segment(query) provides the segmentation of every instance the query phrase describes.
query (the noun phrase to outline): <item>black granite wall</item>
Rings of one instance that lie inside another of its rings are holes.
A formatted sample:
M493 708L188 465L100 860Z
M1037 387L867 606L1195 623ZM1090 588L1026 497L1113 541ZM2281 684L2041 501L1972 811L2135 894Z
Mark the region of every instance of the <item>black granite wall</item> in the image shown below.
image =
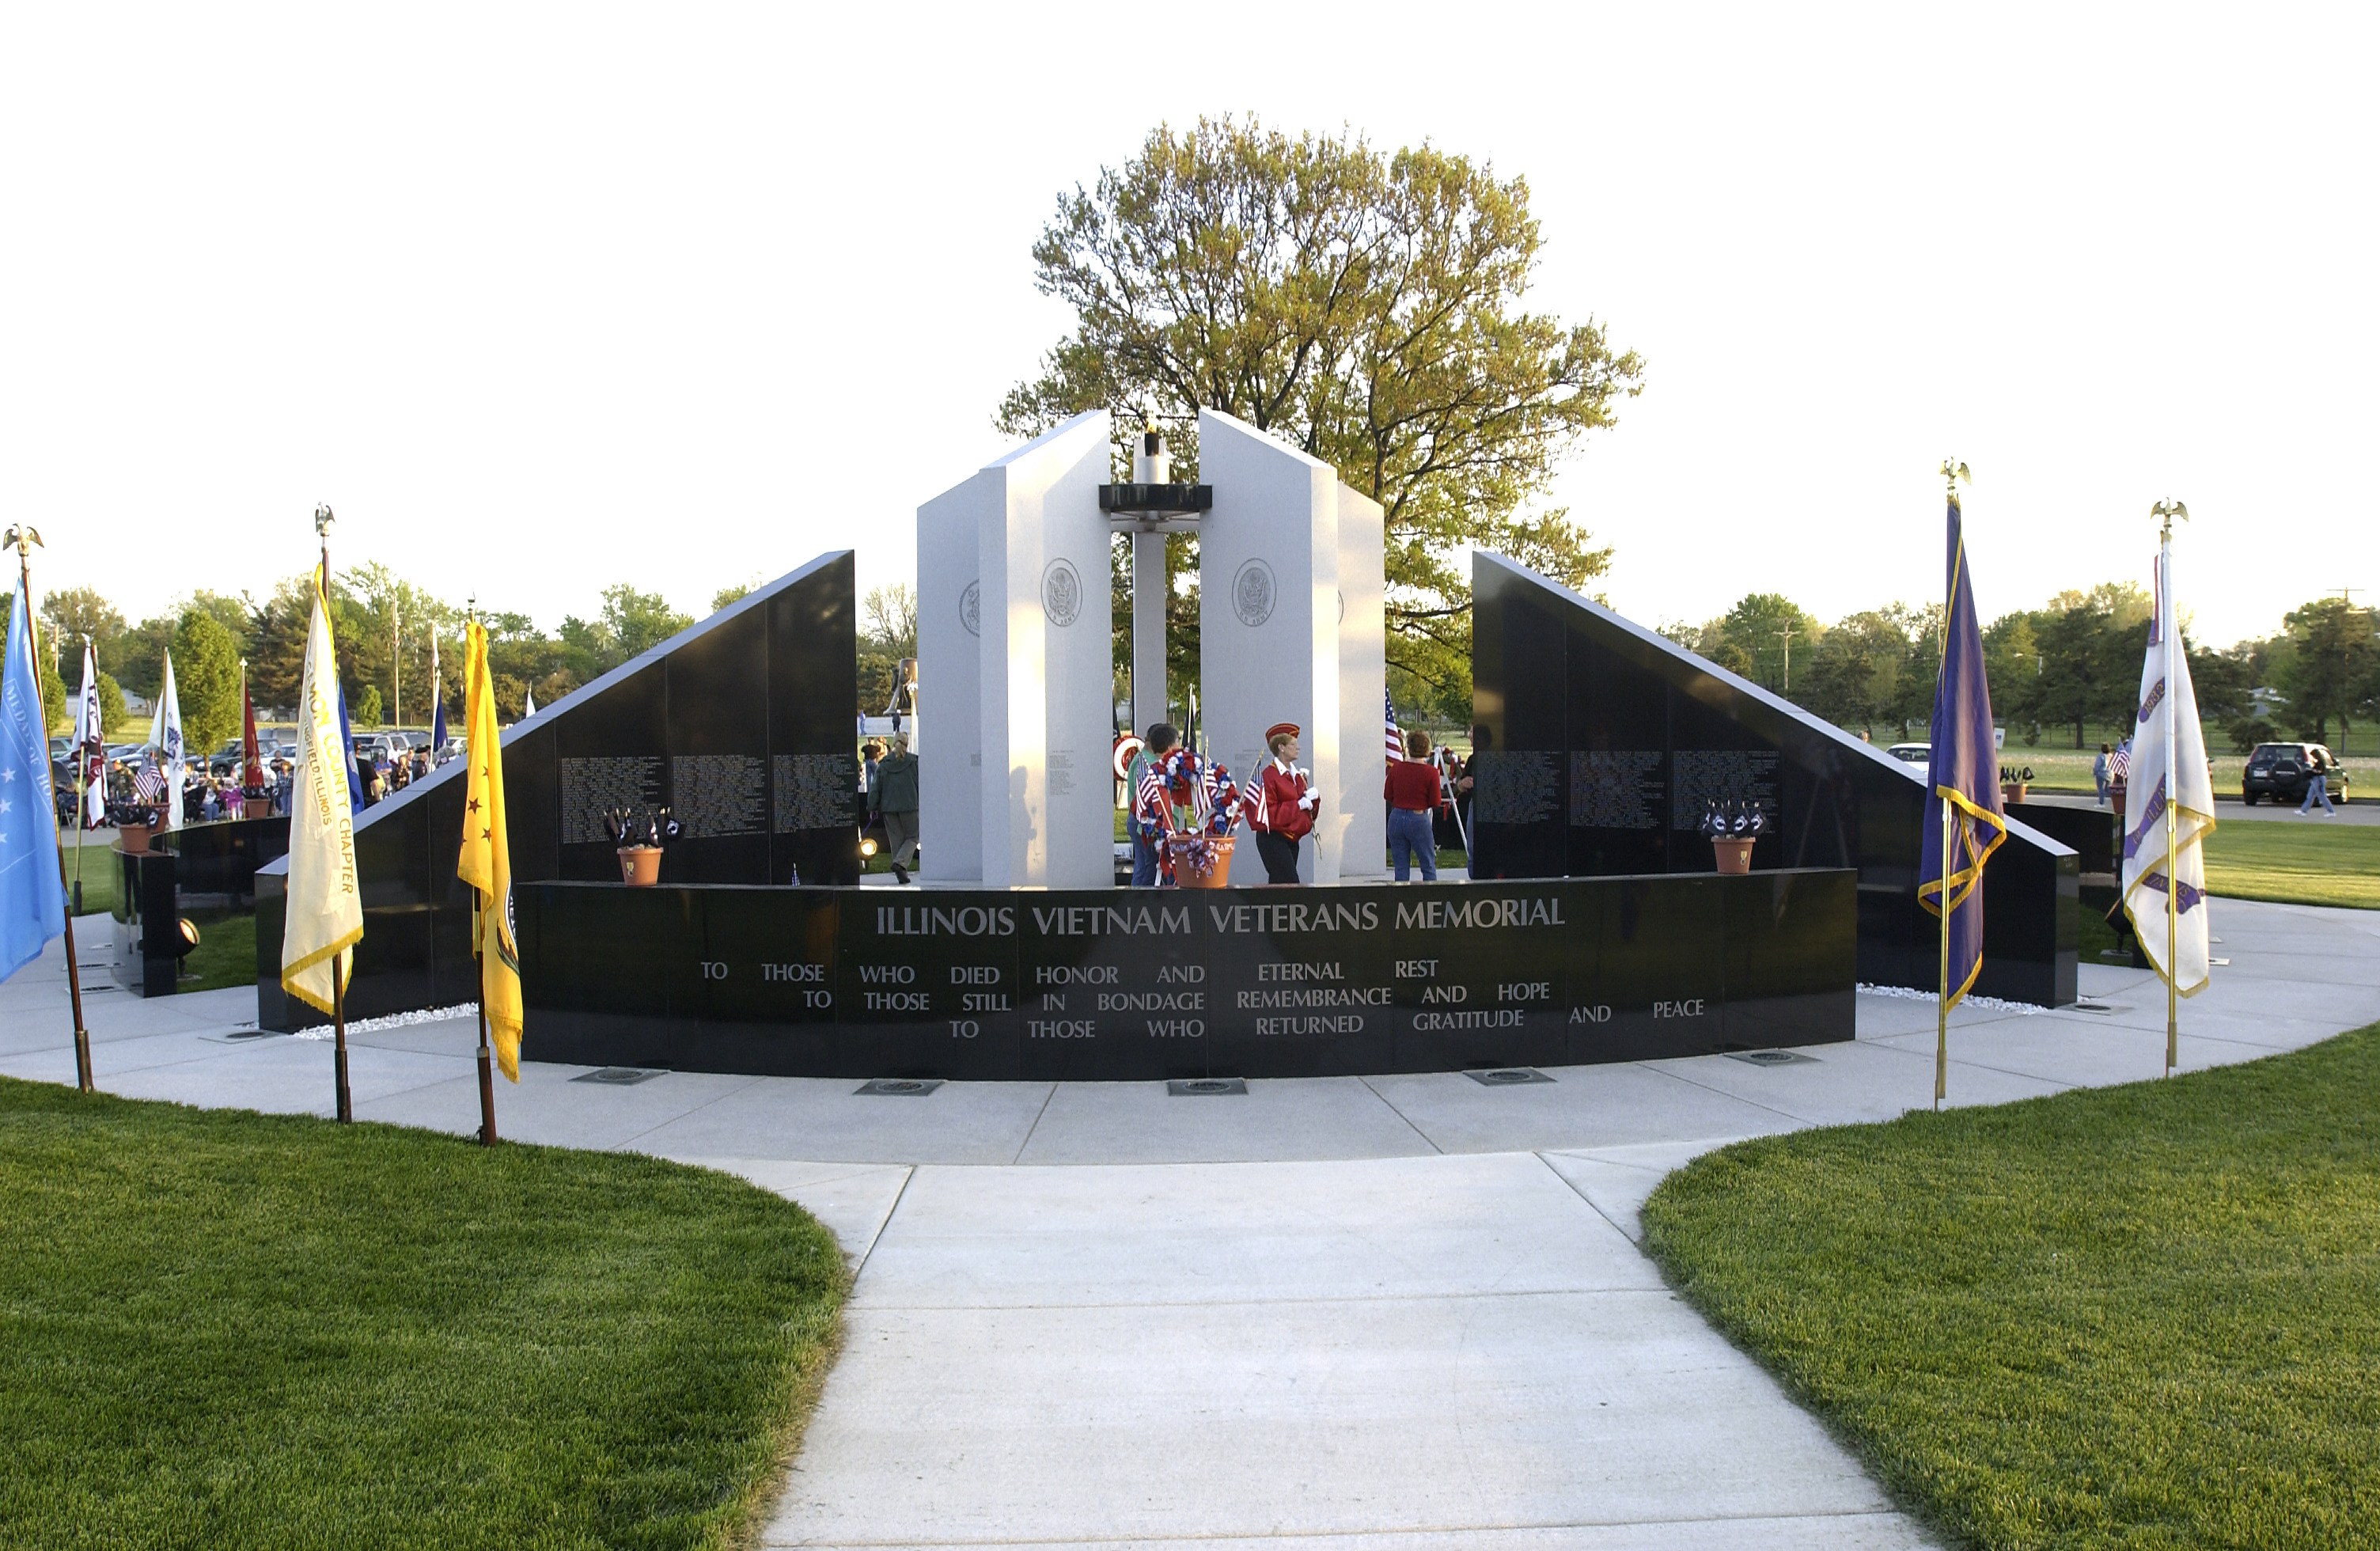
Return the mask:
M1928 813L1923 768L1907 764L1585 599L1492 553L1474 553L1474 710L1488 734L1474 808L1476 877L1511 878L1714 870L1712 846L1695 830L1707 797L1760 803L1775 826L1754 850L1753 867L1852 867L1858 872L1858 972L1861 981L1933 990L1938 976L1937 924L1917 903L1921 830ZM2075 1000L2079 866L2072 850L2019 823L1985 869L1985 962L1974 992L2043 1006Z
M547 883L517 891L529 1060L786 1075L1107 1081L1204 1076L1312 1076L1633 1060L1852 1038L1855 878L1835 870L1455 885L1096 892L951 890L777 890Z
M854 554L846 550L818 558L504 732L503 745L516 894L534 881L618 879L618 862L600 822L609 807L642 803L672 806L690 831L664 854L664 882L785 885L797 868L805 883L856 883ZM366 922L346 1007L357 1019L461 1002L476 994L469 939L470 892L456 878L465 768L458 760L358 817L355 841ZM285 1030L324 1021L278 988L285 860L257 872L259 1026Z

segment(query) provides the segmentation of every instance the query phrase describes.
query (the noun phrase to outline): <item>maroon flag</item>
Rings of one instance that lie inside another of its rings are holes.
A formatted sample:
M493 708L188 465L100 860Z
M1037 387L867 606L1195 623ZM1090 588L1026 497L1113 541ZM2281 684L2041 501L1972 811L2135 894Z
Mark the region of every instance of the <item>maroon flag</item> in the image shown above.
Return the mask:
M253 701L243 685L244 720L242 755L242 784L244 789L250 792L262 791L265 783Z

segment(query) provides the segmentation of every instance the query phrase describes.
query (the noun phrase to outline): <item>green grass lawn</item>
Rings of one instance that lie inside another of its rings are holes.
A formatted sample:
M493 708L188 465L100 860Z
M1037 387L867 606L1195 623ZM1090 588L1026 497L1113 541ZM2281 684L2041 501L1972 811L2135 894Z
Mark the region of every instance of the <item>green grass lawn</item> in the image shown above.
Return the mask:
M1748 1142L1704 1157L1663 1182L1643 1211L1647 1248L1677 1288L1850 1441L1900 1500L1956 1537L1987 1547L2370 1547L2380 1533L2380 1024L2293 1054L2167 1080ZM2151 1033L2139 1045L2144 1064L2160 1058Z
M147 1547L695 1547L735 1543L793 1447L832 1350L846 1276L832 1237L796 1206L735 1179L631 1155L476 1144L421 1132L126 1101L0 1078L0 1545Z
M2249 899L2380 909L2380 829L2353 826L2322 818L2224 821L2218 813L2218 827L2204 843L2208 889L2213 894Z

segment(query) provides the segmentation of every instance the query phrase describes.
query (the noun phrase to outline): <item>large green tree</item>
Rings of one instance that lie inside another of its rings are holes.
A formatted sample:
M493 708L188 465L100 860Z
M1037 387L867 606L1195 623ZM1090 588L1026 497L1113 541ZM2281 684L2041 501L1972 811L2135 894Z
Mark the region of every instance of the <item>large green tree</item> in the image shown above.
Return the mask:
M1796 699L1841 726L1872 733L1880 726L1900 727L1901 675L1912 657L1904 612L1879 609L1849 615L1824 632L1809 654L1807 669L1797 679Z
M691 617L672 609L661 594L639 592L630 584L621 583L603 588L601 611L592 622L566 615L560 629L565 664L578 684L586 683L662 642L692 624Z
M128 627L125 616L92 588L85 586L62 589L44 596L40 595L44 636L67 644L63 655L79 659L81 639L87 636L102 652ZM112 666L103 660L103 670Z
M187 747L195 756L205 756L241 731L239 643L212 613L195 606L184 612L173 646L178 698Z
M2380 611L2352 605L2347 598L2325 598L2309 602L2285 615L2284 624L2293 651L2282 689L2288 695L2289 717L2301 735L2325 743L2330 720L2338 721L2340 747L2346 745L2352 714L2362 710L2372 697L2375 665L2380 665Z
M1615 352L1596 322L1570 323L1523 306L1544 243L1523 180L1427 145L1385 154L1356 135L1293 137L1228 116L1151 132L1135 159L1065 195L1033 250L1038 287L1074 309L1075 329L1002 403L996 421L1009 434L1036 434L1075 413L1107 406L1127 434L1146 413L1184 418L1208 406L1246 421L1332 465L1347 483L1382 504L1387 524L1388 648L1392 685L1443 713L1467 714L1469 693L1468 548L1490 547L1572 586L1603 574L1610 557L1560 510L1541 507L1559 457L1586 431L1611 425L1618 400L1639 391L1644 365L1634 352ZM1185 478L1195 467L1195 446L1183 435L1176 449Z
M1750 665L1735 670L1773 691L1790 693L1797 647L1802 663L1806 665L1825 629L1813 616L1781 594L1755 594L1745 596L1711 627L1721 648L1732 648L1729 658Z
M2137 583L2101 583L2086 591L2068 590L2056 595L2032 620L2041 665L2029 715L2071 726L2074 747L2084 748L2089 729L2130 721L2137 688L2154 601Z

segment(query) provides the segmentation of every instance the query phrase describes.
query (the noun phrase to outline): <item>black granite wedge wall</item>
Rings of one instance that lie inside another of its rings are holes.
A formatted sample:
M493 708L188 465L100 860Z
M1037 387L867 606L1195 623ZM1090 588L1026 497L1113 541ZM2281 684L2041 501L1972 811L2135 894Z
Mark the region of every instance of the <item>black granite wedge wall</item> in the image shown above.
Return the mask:
M1641 626L1496 554L1474 552L1474 670L1475 718L1488 731L1475 804L1475 875L1483 879L1713 872L1712 846L1694 830L1708 797L1760 802L1775 826L1754 850L1754 868L1852 867L1858 873L1858 974L1864 982L1932 990L1937 978L1937 926L1917 903L1921 827L1928 813L1923 768L1909 765ZM2063 1005L2076 999L2079 863L2073 850L2017 822L1985 871L1985 957L1976 993L2042 1005Z
M600 825L613 806L671 805L689 832L664 855L664 883L786 885L797 868L804 883L856 883L854 555L848 551L827 553L698 623L503 733L515 892L535 882L617 879L618 861ZM456 878L465 769L459 760L358 817L355 842L366 918L346 1008L355 1019L459 1003L474 996L469 891ZM278 977L286 860L257 870L259 1026L285 1031L324 1021L280 991Z

